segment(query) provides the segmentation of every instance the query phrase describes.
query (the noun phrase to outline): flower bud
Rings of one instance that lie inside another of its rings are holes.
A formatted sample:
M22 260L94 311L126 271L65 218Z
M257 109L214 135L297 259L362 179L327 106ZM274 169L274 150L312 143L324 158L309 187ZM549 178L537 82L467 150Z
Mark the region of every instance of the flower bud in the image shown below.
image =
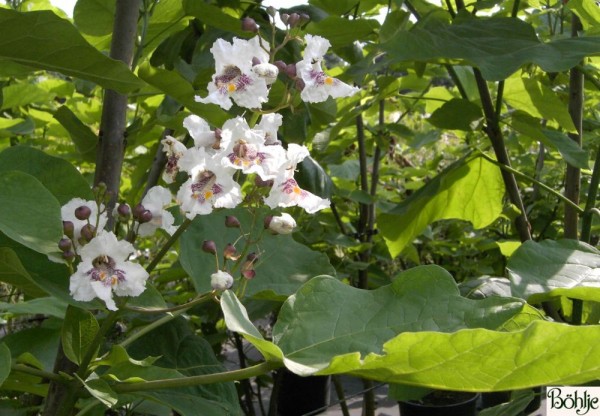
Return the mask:
M260 63L253 66L252 71L260 77L265 79L267 85L273 84L276 80L279 72L278 67L272 64L266 63Z
M63 238L59 241L58 245L59 249L64 252L70 251L72 247L72 243L70 239L68 238Z
M276 13L276 9L272 6L270 6L266 8L266 12L272 17L275 17Z
M99 182L97 185L92 188L94 195L102 195L106 192L107 188L107 187L106 183L102 182Z
M308 22L310 20L310 16L308 14L304 13L300 13L300 19L298 25L301 26Z
M242 270L242 276L248 280L249 280L253 279L256 275L256 274L255 270L251 269L247 270Z
M258 257L258 255L254 252L247 254L246 260L250 262L254 262Z
M87 224L82 227L81 232L81 236L83 240L87 242L91 241L94 237L96 232L96 228L92 225L91 224Z
M215 255L217 252L217 248L215 242L211 240L205 240L202 245L202 250L207 253Z
M246 17L242 19L241 23L241 27L243 31L257 33L259 28L255 20L249 17Z
M68 263L72 262L75 257L75 253L73 251L69 250L62 252L62 256Z
M269 215L264 218L264 227L265 229L269 229L271 221L272 221L273 218L274 217Z
M218 271L211 275L211 286L213 290L225 290L231 288L234 280L232 276L228 273L224 271Z
M286 66L285 71L284 71L287 76L293 79L296 78L297 74L296 64L289 64L287 65Z
M74 226L73 222L69 221L63 221L63 232L67 237L72 238L74 237Z
M272 187L274 182L272 179L268 180L264 180L258 175L256 175L254 181L255 185L258 187Z
M89 218L91 214L91 209L87 206L83 205L75 209L75 217L80 220L84 221L88 219Z
M133 213L133 218L139 221L139 220L141 216L146 210L144 206L140 203L138 203L133 209L132 215Z
M296 13L292 13L287 20L287 24L292 28L296 27L300 21L300 15Z
M284 61L280 60L278 60L273 63L277 68L278 68L279 72L284 72L287 66L287 65Z
M278 234L288 234L292 233L294 228L296 227L296 223L294 219L290 215L286 213L282 213L282 215L273 217L272 218L269 224L269 229L274 232Z
M237 252L236 248L230 243L229 242L223 252L223 256L227 259L234 260L234 261L238 260L240 256Z
M281 13L279 14L280 20L284 23L282 24L287 25L288 20L290 16L286 13Z
M117 208L117 212L119 216L119 218L123 220L127 220L131 218L131 209L129 205L125 203L120 203Z
M295 86L298 91L302 91L305 87L305 85L304 81L300 78L296 78L295 82Z
M138 219L138 220L140 224L145 223L152 221L153 217L152 211L146 210L142 212Z
M240 222L239 221L235 216L226 216L225 221L225 223L226 227L231 228L240 228L241 226Z

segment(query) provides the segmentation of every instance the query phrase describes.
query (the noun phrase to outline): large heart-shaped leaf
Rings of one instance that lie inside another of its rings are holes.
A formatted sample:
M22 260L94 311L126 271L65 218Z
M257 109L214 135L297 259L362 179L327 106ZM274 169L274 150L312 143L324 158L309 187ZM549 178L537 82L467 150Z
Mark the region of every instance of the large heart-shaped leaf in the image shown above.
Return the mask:
M137 78L124 63L109 58L89 44L69 21L60 18L52 11L18 12L13 10L0 8L0 25L3 29L3 35L0 44L0 61L9 61L28 66L34 69L42 69L60 72L66 75L91 81L108 88L124 93L143 87L144 83Z
M509 259L507 266L511 280L512 295L528 300L532 304L557 296L566 296L583 300L600 301L600 251L589 245L575 240L547 240L540 242L530 241L524 242Z
M366 291L345 287L334 279L316 278L305 285L285 303L273 332L272 352L278 347L284 356L273 358L282 362L291 370L301 375L347 373L383 381L433 388L473 391L497 391L551 384L580 384L600 377L600 326L570 326L541 320L539 315L527 316L529 309L519 312L522 303L513 298L491 298L481 301L466 300L457 295L457 288L448 274L435 266L427 266L403 273L390 285L374 291ZM228 311L237 309L229 305L224 309L226 323L237 329L251 342L244 328L252 325L250 321L241 326L238 321L244 317L239 312L233 318ZM237 308L243 309L233 294L222 297L222 303L238 302ZM262 340L256 347L264 350L268 341ZM503 324L497 324L512 315L513 319ZM511 322L522 322L512 331ZM256 336L258 330L249 330Z
M466 162L460 161L451 166L391 210L378 216L378 227L384 238L392 256L396 256L424 230L426 226L438 220L454 218L471 221L476 229L487 226L499 216L502 210L503 204L504 187L498 167L483 158L478 157Z
M391 57L399 61L428 61L448 59L462 60L479 68L487 80L501 80L506 78L520 67L528 63L539 65L546 72L559 72L567 70L578 64L584 56L600 54L600 37L564 38L544 43L537 38L534 27L518 18L492 17L494 18L461 18L451 25L442 24L438 21L430 25L417 25L410 30L397 32L393 39L381 46Z
M325 254L316 252L295 241L291 235L272 235L264 231L263 220L267 212L259 209L253 213L243 209L217 211L208 216L197 216L190 227L181 237L180 261L183 267L192 278L197 291L203 293L211 290L210 275L216 271L214 256L201 252L203 240L214 240L218 250L222 251L228 243L233 243L240 239L240 228L225 228L225 216L234 215L241 223L248 240L252 242L246 250L246 253L256 252L260 257L255 267L256 277L248 282L246 292L248 296L278 300L283 300L296 291L301 285L314 276L322 274L335 274L334 270ZM236 246L239 252L243 251L244 244L242 239Z

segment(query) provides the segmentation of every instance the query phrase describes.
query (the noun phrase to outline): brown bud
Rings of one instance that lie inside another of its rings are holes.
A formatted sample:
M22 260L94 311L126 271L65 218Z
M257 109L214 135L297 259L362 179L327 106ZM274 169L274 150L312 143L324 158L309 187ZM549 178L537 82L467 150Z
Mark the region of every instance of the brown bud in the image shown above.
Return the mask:
M72 247L72 243L70 239L68 238L63 238L59 241L58 245L59 249L64 252L70 251Z
M296 13L292 13L287 20L287 24L292 28L296 27L300 21L300 15Z
M241 22L241 27L243 31L251 32L255 33L258 32L259 27L258 26L255 20L249 17L244 17Z
M75 209L75 217L80 220L86 220L90 217L91 213L91 209L87 206L83 205Z
M230 243L229 242L223 252L223 256L227 259L234 260L234 261L238 260L240 256L237 252L236 248Z
M70 238L73 238L74 236L74 226L73 222L69 221L63 221L63 231L66 236Z
M217 248L215 242L211 240L205 240L202 245L202 250L207 253L212 254L216 254L217 252Z
M240 222L239 221L235 216L226 216L225 221L225 223L226 227L231 228L240 228L241 226Z
M96 232L96 228L90 224L87 224L82 227L81 232L81 236L83 240L87 242L91 241L94 237Z

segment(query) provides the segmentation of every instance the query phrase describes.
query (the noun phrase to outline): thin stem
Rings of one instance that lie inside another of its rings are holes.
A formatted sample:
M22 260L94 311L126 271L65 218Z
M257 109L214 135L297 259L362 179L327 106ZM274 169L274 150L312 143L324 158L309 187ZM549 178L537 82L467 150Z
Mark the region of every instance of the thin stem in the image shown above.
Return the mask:
M189 309L194 306L204 303L210 300L215 299L215 292L210 292L210 293L197 296L196 298L189 302L179 305L168 308L145 308L130 306L125 306L124 309L135 312L147 314L157 314L173 312L181 310L185 310Z
M138 331L130 335L124 340L117 345L125 348L136 340L155 329L181 315L187 311L187 309L182 309L175 312L169 314L145 326Z
M569 90L569 102L568 109L576 129L576 133L569 133L569 137L581 148L581 137L583 116L584 86L584 77L577 67L570 69ZM567 164L564 195L576 205L579 205L579 200L581 176L581 169ZM578 222L579 218L578 211L573 209L570 205L566 205L564 212L564 234L565 238L578 239ZM578 17L574 14L572 18L572 37L577 37L579 32L582 28L581 22Z
M536 185L550 193L555 196L581 213L585 212L582 208L575 204L559 192L549 187L543 183L515 169L511 167L500 163L483 152L480 152L481 156L487 160L493 163L499 167L503 170L528 181Z
M162 247L150 263L146 268L147 273L151 273L154 269L159 263L171 247L177 240L181 235L189 226L193 221L187 218L183 222L169 239Z
M347 404L343 387L339 376L335 375L331 377L332 379L334 386L338 399L343 416L350 416L349 409Z
M175 388L209 384L226 382L244 380L253 377L263 375L284 365L280 362L267 361L253 366L242 369L217 373L173 379L156 380L137 383L118 383L111 386L112 390L119 394L153 390Z
M255 416L254 407L252 401L252 396L253 394L252 387L249 381L247 379L240 381L244 394L244 402L246 409L245 413L250 416ZM243 348L243 343L242 339L238 333L233 333L236 348L238 355L239 364L241 369L247 368L246 359ZM241 397L239 401L242 401Z
M582 216L581 235L581 240L590 244L592 223L592 210L595 205L598 192L598 188L600 183L600 147L599 147L596 154L593 170L589 186L586 202L584 213Z
M32 367L21 364L11 363L11 370L35 376L54 381L61 383L66 383L69 382L59 375L54 373L49 372Z
M84 415L97 406L101 404L99 401L93 401L79 411L75 416L82 416Z
M486 119L485 131L492 144L496 157L497 161L504 166L510 167L510 159L504 141L503 135L501 131L496 113L487 84L478 68L473 68L476 81ZM525 209L516 180L512 172L506 169L502 169L502 176L510 201L519 209L520 213L515 222L515 225L519 233L521 241L531 240L530 228Z

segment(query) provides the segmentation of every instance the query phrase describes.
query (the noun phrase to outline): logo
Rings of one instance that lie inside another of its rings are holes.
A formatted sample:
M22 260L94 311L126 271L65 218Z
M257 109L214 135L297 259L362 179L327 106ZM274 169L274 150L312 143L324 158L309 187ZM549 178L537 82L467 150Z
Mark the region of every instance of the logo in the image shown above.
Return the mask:
M547 416L581 416L585 415L592 416L600 416L600 387L558 387L553 386L547 387L546 394L546 412Z

